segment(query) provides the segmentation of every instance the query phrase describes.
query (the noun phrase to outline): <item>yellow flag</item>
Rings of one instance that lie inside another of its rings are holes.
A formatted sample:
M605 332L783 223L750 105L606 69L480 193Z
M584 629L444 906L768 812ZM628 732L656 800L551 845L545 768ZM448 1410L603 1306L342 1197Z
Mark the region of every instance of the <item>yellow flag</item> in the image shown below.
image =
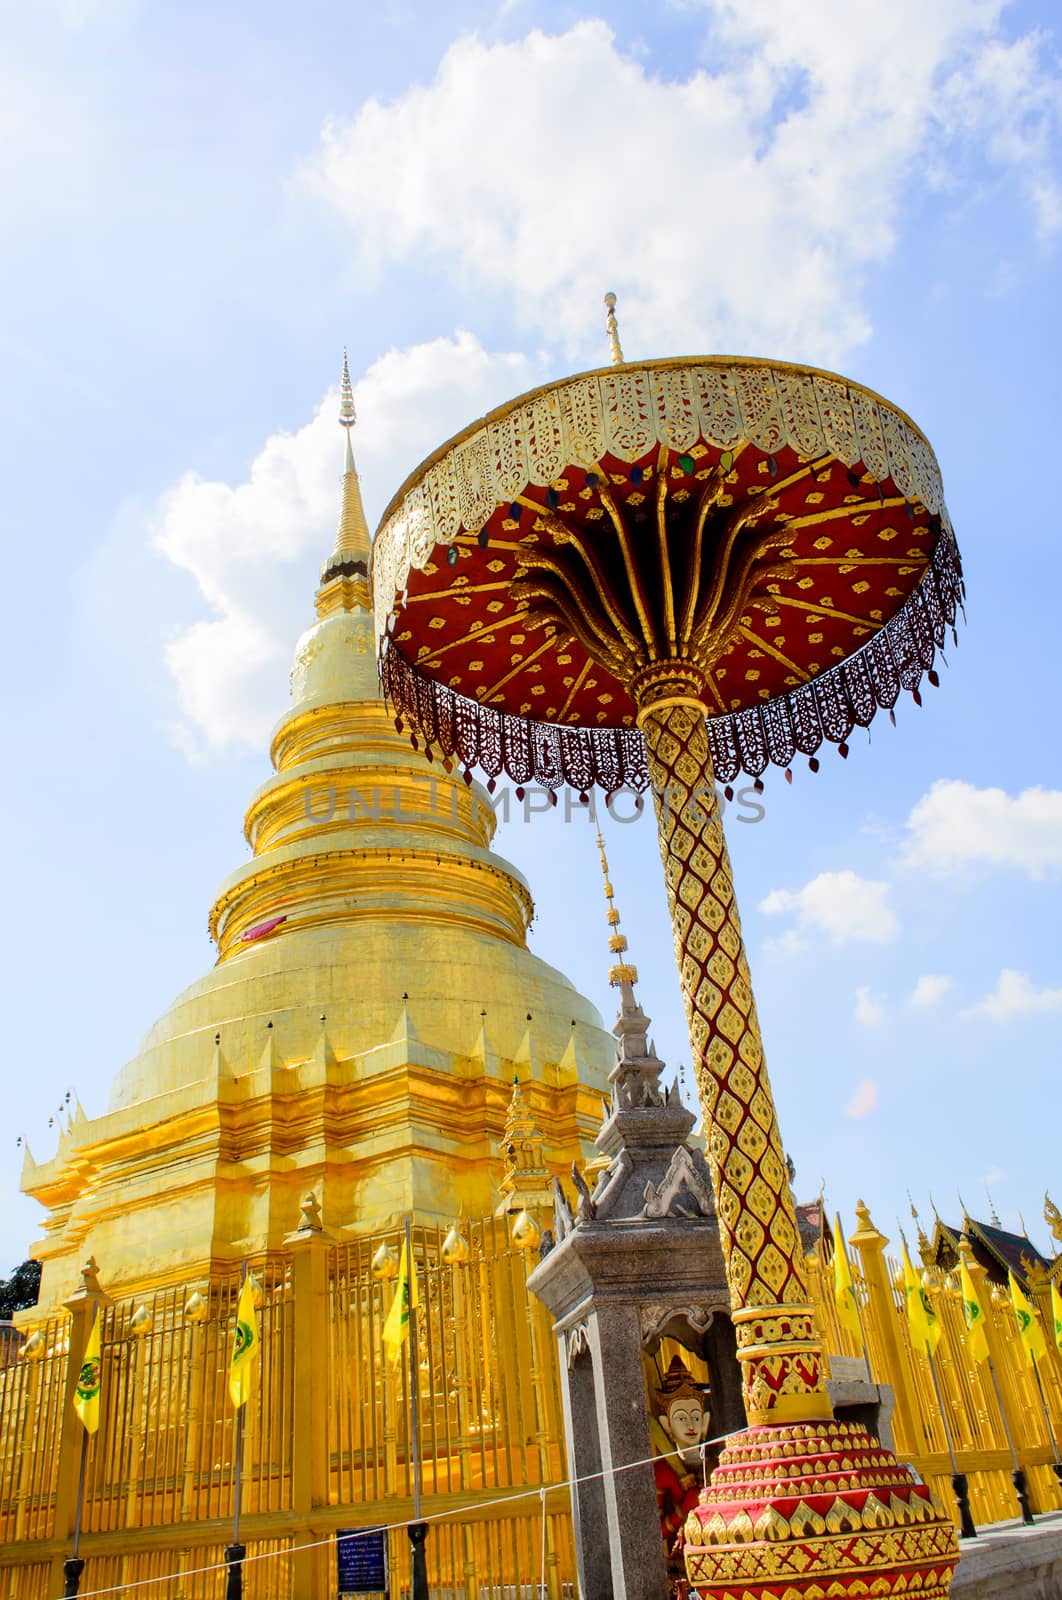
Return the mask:
M236 1325L229 1377L229 1391L233 1405L238 1408L246 1403L252 1393L255 1364L259 1353L259 1335L250 1274L246 1274L241 1288L236 1315Z
M101 1366L100 1351L100 1319L97 1311L86 1343L72 1405L88 1433L95 1433L99 1427L100 1413Z
M854 1285L839 1217L835 1213L834 1238L834 1292L839 1324L852 1334L862 1349L862 1333Z
M965 1257L961 1257L960 1275L961 1279L961 1291L970 1353L976 1363L988 1359L989 1351L985 1326L985 1315L974 1283L968 1269Z
M1051 1300L1055 1342L1060 1352L1062 1352L1062 1296L1056 1283L1053 1279L1051 1285Z
M411 1268L408 1258L406 1241L403 1240L399 1270L394 1297L383 1330L383 1343L393 1365L398 1363L402 1347L409 1335L410 1310L420 1305L415 1264Z
M906 1306L912 1345L932 1355L942 1335L942 1329L925 1287L915 1271L904 1242L903 1249L903 1269Z
M1011 1271L1008 1275L1011 1297L1027 1364L1035 1370L1035 1362L1046 1355L1047 1347L1043 1330L1037 1313Z

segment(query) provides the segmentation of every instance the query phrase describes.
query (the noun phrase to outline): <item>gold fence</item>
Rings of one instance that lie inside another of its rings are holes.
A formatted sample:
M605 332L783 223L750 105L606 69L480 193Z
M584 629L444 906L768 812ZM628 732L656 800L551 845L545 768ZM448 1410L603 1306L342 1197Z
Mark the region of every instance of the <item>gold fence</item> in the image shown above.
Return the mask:
M247 1408L241 1480L241 1540L246 1544L245 1593L250 1600L333 1594L336 1531L386 1525L392 1600L409 1593L409 1543L403 1525L414 1518L408 1359L391 1368L381 1334L395 1285L374 1276L371 1262L382 1243L399 1250L395 1232L338 1244L305 1229L280 1254L252 1265L261 1287L259 1380ZM464 1247L444 1249L442 1229L416 1226L412 1236L420 1289L417 1356L424 1517L433 1525L426 1545L430 1585L436 1600L565 1600L575 1592L575 1560L567 1490L554 1487L566 1478L559 1368L548 1314L525 1287L530 1261L511 1245L506 1218L463 1225ZM223 1553L233 1534L236 1417L227 1390L238 1285L236 1272L101 1306L101 1423L88 1443L82 1528L83 1594L144 1583L143 1600L216 1600L224 1592ZM0 1370L0 1595L6 1600L57 1600L71 1544L83 1431L70 1403L93 1307L87 1299L23 1329L41 1335L35 1354ZM951 1463L928 1363L911 1346L897 1268L865 1214L851 1251L871 1378L895 1390L895 1447L949 1500ZM969 1476L973 1515L982 1524L1016 1515L1009 1448L988 1368L970 1362L960 1297L941 1274L930 1270L930 1292L944 1328L936 1365L958 1468ZM981 1283L989 1340L1011 1437L1036 1511L1060 1506L1052 1442L1033 1375L1025 1364L1012 1310ZM827 1350L854 1358L863 1353L837 1324L830 1273L811 1258L812 1289ZM1055 1432L1062 1432L1062 1360L1053 1345L1040 1373ZM201 1294L200 1321L185 1310L193 1290Z
M555 1348L548 1312L527 1292L528 1261L510 1243L505 1219L465 1225L465 1250L444 1256L442 1230L417 1226L411 1234L419 1281L418 1344L422 1511L434 1524L426 1546L431 1587L444 1600L533 1600L559 1600L574 1592L574 1555L567 1492L550 1487L565 1478L562 1412ZM287 1251L252 1266L261 1288L259 1373L246 1413L241 1478L241 1540L246 1544L245 1593L249 1598L335 1593L333 1534L339 1529L398 1524L387 1539L392 1597L410 1589L408 1538L401 1525L413 1518L413 1463L409 1442L409 1361L390 1366L380 1338L395 1284L375 1278L371 1261L381 1245L400 1246L394 1233L336 1245L307 1231ZM236 1414L227 1393L239 1275L230 1274L209 1283L165 1287L143 1298L101 1304L101 1420L87 1447L82 1523L83 1593L144 1582L144 1600L205 1600L224 1591L223 1552L233 1535ZM41 1335L38 1353L0 1370L0 1594L13 1600L51 1600L62 1592L61 1563L70 1554L83 1429L72 1408L72 1390L92 1315L92 1300L23 1328ZM195 1290L205 1302L198 1321L184 1309Z
M1056 1461L1055 1441L1062 1438L1062 1357L1054 1343L1049 1286L1033 1292L1047 1336L1048 1355L1037 1367L1051 1426L1045 1416L1034 1372L1027 1366L1009 1293L989 1283L984 1268L975 1263L970 1267L984 1311L990 1354L999 1390L998 1400L988 1364L972 1361L957 1276L929 1266L924 1281L943 1330L934 1358L942 1405L938 1403L929 1362L923 1350L912 1348L900 1262L885 1255L886 1239L875 1229L864 1209L849 1252L872 1380L893 1388L895 1406L892 1421L896 1453L911 1464L954 1509L945 1418L958 1471L967 1475L972 1516L980 1525L1017 1517L1008 1428L1018 1464L1026 1473L1032 1510L1044 1511L1062 1508L1062 1493L1051 1465ZM839 1326L832 1289L832 1269L813 1257L809 1259L816 1312L828 1351L849 1357L865 1356L852 1334Z

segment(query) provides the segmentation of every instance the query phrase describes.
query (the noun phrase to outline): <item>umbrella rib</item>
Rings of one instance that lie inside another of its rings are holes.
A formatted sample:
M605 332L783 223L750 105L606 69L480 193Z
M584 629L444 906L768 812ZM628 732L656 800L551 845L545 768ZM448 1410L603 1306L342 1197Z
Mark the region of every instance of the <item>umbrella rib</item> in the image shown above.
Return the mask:
M825 617L833 617L856 625L878 631L885 623L868 617L859 617L831 606L806 602L772 593L774 604L787 606L806 612L819 614Z
M469 631L460 637L440 646L423 659L422 665L437 664L441 657L453 649L472 641L484 638L506 627L516 624L526 627L526 618L518 612L491 623L485 624L480 628Z
M707 682L721 714L727 715L728 711L724 700L715 679L713 671L710 668L706 674Z
M610 649L602 649L601 642L586 632L581 615L572 615L565 602L572 597L566 589L559 596L552 585L547 585L544 579L520 579L520 599L529 602L536 599L544 600L549 608L549 615L541 619L563 629L564 633L577 639L587 655L601 664L616 677L622 681L624 677L624 661ZM529 627L538 625L529 614L526 619Z
M576 696L581 689L591 669L594 664L592 658L588 657L579 671L567 696L557 716L558 721L562 720L568 712Z
M909 504L904 497L889 497L883 500L877 498L848 503L841 506L792 517L787 523L787 527L798 528L812 527L820 523L887 509L897 509Z
M505 590L509 587L508 580L456 586L451 586L441 591L433 591L416 593L411 598L417 604L432 600L452 600L456 594L480 594Z
M543 512L547 528L555 525L561 532L563 542L571 545L584 562L599 598L609 618L627 649L633 654L637 654L640 648L637 638L624 618L618 601L614 595L595 553L585 541L580 530L552 512Z
M553 575L574 601L592 634L600 640L599 649L587 651L592 655L599 655L603 651L610 652L614 650L615 642L607 626L596 613L596 608L591 605L585 588L565 564L548 552L536 549L523 558L526 563L525 571L540 574L544 572ZM518 567L515 583L526 581ZM554 592L551 585L548 592Z
M694 530L693 545L681 620L681 639L683 651L688 650L697 607L702 562L704 525L709 512L717 503L725 484L725 475L718 466L711 473L702 492L698 506Z
M886 557L793 557L787 558L791 565L819 565L830 566L838 569L851 566L921 566L923 571L929 566L929 558L921 554L916 557L908 556Z
M677 651L675 602L668 546L666 510L668 484L666 470L668 453L666 445L660 445L657 461L656 502L656 517L661 579L664 607L664 619L667 637L669 655L674 657Z
M599 489L599 497L613 524L616 531L631 593L650 659L655 660L659 658L659 650L654 629L650 618L630 546L629 532L609 490L603 486Z
M762 650L796 675L801 682L808 682L812 674L789 658L781 651L760 637L751 629L743 625L739 625L738 633L757 648Z
M547 639L529 655L521 657L519 661L503 676L483 691L482 696L476 696L484 701L488 701L490 696L496 693L507 684L519 673L554 646L555 640L553 635Z

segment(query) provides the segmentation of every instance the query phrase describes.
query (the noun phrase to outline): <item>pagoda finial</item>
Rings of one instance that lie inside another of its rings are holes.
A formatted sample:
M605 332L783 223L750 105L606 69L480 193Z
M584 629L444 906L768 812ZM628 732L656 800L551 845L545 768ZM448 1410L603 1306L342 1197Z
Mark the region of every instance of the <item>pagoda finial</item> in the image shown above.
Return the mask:
M908 1189L908 1197L911 1215L916 1225L918 1245L923 1258L932 1246L921 1224L920 1217Z
M552 1191L550 1175L544 1154L544 1138L527 1099L523 1094L518 1077L514 1075L512 1092L506 1115L502 1138L503 1177L499 1185L501 1199L495 1215L522 1212L529 1207L552 1205Z
M638 976L636 968L623 959L628 949L628 941L620 930L620 914L614 903L613 887L611 883L603 836L599 827L597 834L597 846L599 851L607 906L607 920L610 928L609 953L619 958L609 969L609 984L614 987L633 986Z
M612 364L623 364L625 360L619 338L618 325L615 310L617 299L615 292L609 291L604 295L604 303L607 309L606 327L609 338Z
M353 392L350 379L349 372L347 351L344 346L341 386L339 422L341 426L349 431L355 424L357 419Z
M354 603L369 609L368 584L367 580L371 545L351 443L351 431L358 420L350 377L347 353L344 348L340 393L339 422L346 434L342 507L334 548L321 573L321 590L337 579L348 580L350 596L341 595L338 602L331 593L323 603L320 593L318 609L333 609L338 604L349 610Z

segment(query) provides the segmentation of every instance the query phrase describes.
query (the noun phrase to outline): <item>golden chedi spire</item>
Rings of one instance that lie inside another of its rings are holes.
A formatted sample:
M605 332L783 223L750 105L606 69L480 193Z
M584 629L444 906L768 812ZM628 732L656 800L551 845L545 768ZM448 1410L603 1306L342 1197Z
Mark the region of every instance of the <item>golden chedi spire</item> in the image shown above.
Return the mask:
M321 570L321 583L316 602L318 615L323 616L337 609L350 610L357 606L369 611L368 571L371 543L351 442L351 432L357 420L346 351L344 351L341 383L339 423L346 433L342 507L333 550Z
M218 963L180 995L115 1079L105 1115L77 1120L51 1160L26 1162L22 1185L49 1213L33 1254L44 1261L42 1304L61 1303L91 1248L115 1280L141 1290L278 1246L296 1224L308 1188L320 1194L323 1225L344 1236L387 1225L407 1212L422 1220L485 1215L498 1200L493 1158L507 1130L520 1158L515 1188L522 1206L548 1193L551 1176L592 1151L612 1046L594 1006L526 946L534 902L522 875L491 848L499 810L508 807L447 762L432 761L395 719L380 690L366 575L370 547L349 437L355 402L344 362L339 421L349 433L339 530L316 595L316 616L297 642L291 676L291 703L272 733L270 775L252 796L243 823L250 856L222 884L209 914ZM515 1127L511 1082L517 1069L534 1115L538 1128ZM482 1032L490 1001L490 1049Z

